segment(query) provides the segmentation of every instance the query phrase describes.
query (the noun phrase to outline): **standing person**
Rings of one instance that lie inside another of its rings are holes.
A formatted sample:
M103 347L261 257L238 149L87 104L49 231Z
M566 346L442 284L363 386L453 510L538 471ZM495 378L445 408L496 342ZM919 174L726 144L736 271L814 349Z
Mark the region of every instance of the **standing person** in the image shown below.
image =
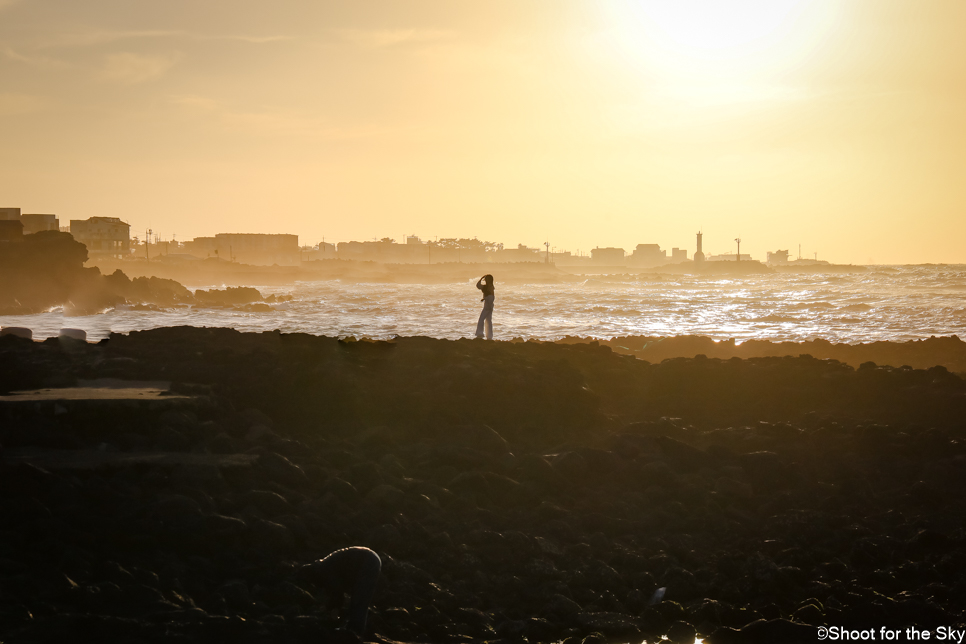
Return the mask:
M483 295L482 301L483 305L476 332L476 337L480 338L484 337L484 328L486 340L492 340L492 315L495 297L494 292L494 282L492 274L485 275L477 282L476 287L482 291Z

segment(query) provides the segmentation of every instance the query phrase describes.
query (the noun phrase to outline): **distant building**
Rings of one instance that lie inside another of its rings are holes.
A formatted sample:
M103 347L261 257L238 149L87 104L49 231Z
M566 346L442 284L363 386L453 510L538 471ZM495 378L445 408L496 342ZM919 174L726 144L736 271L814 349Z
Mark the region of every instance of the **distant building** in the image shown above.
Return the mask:
M15 242L22 241L23 237L23 225L21 221L13 219L0 219L0 242Z
M625 249L612 247L598 248L591 249L591 254L592 260L596 263L610 265L623 265L625 262Z
M693 259L695 263L700 263L705 261L705 256L703 252L702 243L703 233L699 231L696 235L696 251Z
M92 217L86 220L70 220L70 232L74 239L86 246L89 254L129 255L130 251L130 225L115 217Z
M233 261L246 264L263 265L298 265L300 261L299 253L298 236L293 234L262 234L218 233L215 238L223 256L227 250L230 254Z
M212 237L197 237L190 241L184 243L184 252L199 258L219 258L244 264L263 265L298 266L301 261L298 235L288 234L224 233L219 233Z
M640 266L657 266L667 263L666 251L660 249L659 244L638 244L628 259L628 263Z
M185 252L193 256L204 259L210 257L221 257L219 252L215 237L195 237L193 240L184 242L184 248ZM224 259L228 260L230 259L227 255Z
M0 209L0 221L21 221L21 208L4 207Z
M590 256L579 253L575 255L569 251L558 251L550 253L551 262L559 266L577 266L590 264L592 260Z
M442 249L430 248L431 244L423 243L418 237L408 236L406 244L397 244L394 239L388 237L377 240L362 242L357 241L339 242L337 255L338 259L351 259L361 261L373 261L383 263L438 263L444 261L457 261L458 254L455 248L451 251L452 258Z
M300 250L301 261L313 261L329 259L337 259L336 245L331 243L321 242L315 246L302 246Z
M748 254L741 254L740 258L734 253L722 253L724 254L713 255L709 255L706 257L706 261L711 262L724 262L731 261L729 262L744 261L751 261L751 256Z
M778 250L773 252L768 252L766 262L769 265L787 265L789 260L788 256L790 251L786 250Z
M794 259L788 257L790 251L784 250L780 250L772 252L768 252L766 263L770 266L799 267L812 266L825 266L830 265L830 262L823 260L818 260L817 256L811 259L799 257Z
M21 214L21 220L23 224L24 234L32 234L38 232L51 230L56 231L60 231L60 226L58 216L51 214Z
M528 247L523 244L518 244L517 248L505 248L494 251L494 261L504 263L527 262L541 262L546 260L541 249Z
M687 261L687 253L686 249L672 248L671 261L674 263L678 263L682 262Z
M487 250L492 244L473 238L441 238L432 243L432 263L443 262L474 263L483 263L487 261ZM424 246L414 244L413 248L419 257Z

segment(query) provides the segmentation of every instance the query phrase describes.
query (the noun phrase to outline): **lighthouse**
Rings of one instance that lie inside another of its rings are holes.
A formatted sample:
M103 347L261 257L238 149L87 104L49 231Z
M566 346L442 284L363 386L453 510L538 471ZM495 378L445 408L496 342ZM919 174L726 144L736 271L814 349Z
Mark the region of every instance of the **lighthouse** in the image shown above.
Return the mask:
M696 251L694 255L694 263L703 263L705 260L705 256L702 249L702 239L703 235L702 232L698 232L696 236L696 245L697 243Z

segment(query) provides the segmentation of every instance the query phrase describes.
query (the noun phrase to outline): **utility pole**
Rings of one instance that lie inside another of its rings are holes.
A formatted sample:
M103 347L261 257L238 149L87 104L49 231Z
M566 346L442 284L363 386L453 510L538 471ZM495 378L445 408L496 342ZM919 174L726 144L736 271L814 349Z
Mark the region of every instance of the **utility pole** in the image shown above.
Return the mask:
M738 251L737 255L737 259L736 261L740 262L740 244L742 240L741 241L740 237L735 239L737 246Z

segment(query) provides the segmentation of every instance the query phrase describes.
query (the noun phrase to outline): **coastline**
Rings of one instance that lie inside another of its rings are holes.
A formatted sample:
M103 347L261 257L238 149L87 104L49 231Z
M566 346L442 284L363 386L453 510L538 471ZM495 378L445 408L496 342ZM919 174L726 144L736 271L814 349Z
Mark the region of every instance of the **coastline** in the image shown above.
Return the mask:
M292 284L298 281L315 281L338 280L356 282L433 284L466 281L486 273L500 272L500 282L545 284L579 282L588 277L611 276L625 276L645 279L663 275L725 276L759 275L776 273L843 273L868 272L868 267L856 265L777 266L770 267L757 261L733 262L712 261L696 266L693 261L657 266L611 265L602 264L560 265L540 262L494 263L470 263L446 262L427 264L395 264L349 259L337 259L306 261L299 266L262 266L239 264L213 259L187 261L178 257L168 260L163 257L152 261L93 258L86 265L99 268L105 275L119 269L131 277L156 277L175 280L184 284L221 284L235 286Z

